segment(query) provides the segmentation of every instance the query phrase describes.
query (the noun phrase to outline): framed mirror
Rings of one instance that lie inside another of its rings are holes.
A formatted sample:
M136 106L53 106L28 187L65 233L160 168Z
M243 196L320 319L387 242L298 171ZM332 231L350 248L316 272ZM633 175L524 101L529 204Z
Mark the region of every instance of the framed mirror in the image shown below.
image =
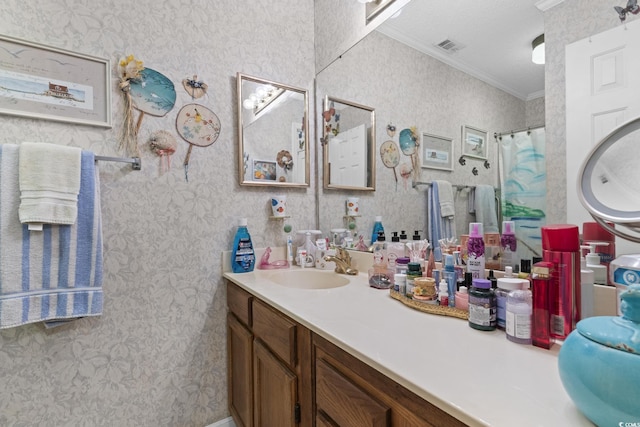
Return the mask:
M373 108L329 96L325 96L323 104L322 120L323 166L324 189L338 189L368 191L375 191L375 112Z
M308 123L308 90L272 81L237 73L239 154L239 175L240 185L253 186L301 187L309 187L310 181Z

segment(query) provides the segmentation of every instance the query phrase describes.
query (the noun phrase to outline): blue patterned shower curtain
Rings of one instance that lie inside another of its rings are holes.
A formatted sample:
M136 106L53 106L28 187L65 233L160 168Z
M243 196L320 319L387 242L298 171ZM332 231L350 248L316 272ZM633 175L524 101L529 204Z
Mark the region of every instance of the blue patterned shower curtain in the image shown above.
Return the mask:
M545 132L544 127L508 134L504 134L498 138L500 157L501 205L503 220L511 220L515 222L515 230L518 246L516 255L517 259L530 259L535 256L542 256L541 239L541 227L545 225L546 197Z

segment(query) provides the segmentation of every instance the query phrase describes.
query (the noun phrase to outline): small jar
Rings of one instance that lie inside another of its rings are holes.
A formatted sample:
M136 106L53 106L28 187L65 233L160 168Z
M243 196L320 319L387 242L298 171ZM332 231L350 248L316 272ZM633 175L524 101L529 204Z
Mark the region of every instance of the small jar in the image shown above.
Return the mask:
M407 257L398 257L395 262L395 266L396 274L406 274L408 269L408 265L410 261L411 260Z
M408 265L408 269L406 275L406 296L412 299L413 295L414 279L418 277L422 277L422 272L420 264L416 262L410 262Z
M506 306L508 294L512 291L523 289L528 286L528 281L523 279L515 278L499 278L497 281L497 289L496 287L495 292L497 303L497 327L500 329L506 329Z
M437 289L435 279L430 277L416 277L414 280L413 299L429 303L437 304Z
M406 274L395 274L394 277L394 285L393 287L394 291L398 292L402 295L405 295L406 291Z
M460 286L459 290L455 293L455 308L457 308L461 310L467 311L469 310L468 306L469 300L468 290L466 286Z
M469 311L469 326L475 329L486 331L491 331L496 329L496 316L497 306L496 297L489 280L474 278L472 287L469 293L469 299L468 303Z

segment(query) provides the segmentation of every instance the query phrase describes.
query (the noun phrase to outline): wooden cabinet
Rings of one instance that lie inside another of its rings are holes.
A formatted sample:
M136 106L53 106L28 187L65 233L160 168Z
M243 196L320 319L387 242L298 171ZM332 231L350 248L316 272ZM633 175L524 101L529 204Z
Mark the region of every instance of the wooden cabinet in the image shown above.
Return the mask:
M458 427L464 424L369 366L318 335L313 334L313 348L315 356L316 426L362 427L373 426L414 427Z
M237 427L429 427L458 427L464 424L328 341L229 281L227 287L228 309L229 409Z
M311 371L310 353L311 349L311 335L310 331L229 281L227 287L228 322L227 335L229 376L228 380L229 402L229 409L237 427L282 427L313 426Z

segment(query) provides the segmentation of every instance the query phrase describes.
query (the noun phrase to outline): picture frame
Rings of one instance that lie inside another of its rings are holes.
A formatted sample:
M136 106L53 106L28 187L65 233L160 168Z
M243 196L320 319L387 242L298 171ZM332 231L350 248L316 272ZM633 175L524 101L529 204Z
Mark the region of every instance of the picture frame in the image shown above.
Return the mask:
M366 22L367 24L371 21L386 9L386 8L396 1L394 0L374 0L366 3Z
M488 154L487 131L465 125L462 128L462 156L480 159L487 160Z
M252 177L253 181L258 181L277 182L277 170L275 161L253 160Z
M426 133L422 133L422 163L421 167L423 168L449 171L453 171L453 139L441 136Z
M6 36L0 34L0 114L111 128L110 76L111 68L109 59L74 52Z

